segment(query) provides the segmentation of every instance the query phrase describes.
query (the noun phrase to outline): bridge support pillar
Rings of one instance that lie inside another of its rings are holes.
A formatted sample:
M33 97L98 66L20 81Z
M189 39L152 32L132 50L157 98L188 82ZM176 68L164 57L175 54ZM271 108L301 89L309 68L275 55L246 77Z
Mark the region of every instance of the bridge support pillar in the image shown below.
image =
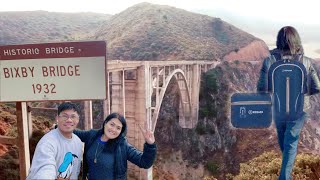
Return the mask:
M150 90L149 83L150 79L149 66L139 66L137 69L135 92L135 102L134 117L126 117L129 131L127 136L130 143L138 149L142 151L143 150L143 146L145 142L144 138L141 132L140 133L139 125L143 126L151 123L151 118L147 115L149 111L147 104L151 104L151 96L147 94ZM128 179L133 179L146 180L152 179L152 166L149 170L142 169L134 165L129 162L128 165ZM126 110L129 111L129 109Z
M198 121L199 105L199 100L200 82L201 77L199 65L198 64L194 64L193 66L192 64L192 69L191 94L191 118L192 126L191 128L195 127Z
M111 112L109 113L116 112L125 115L123 107L123 98L122 91L124 87L122 79L122 71L118 71L116 72L112 72L111 81L111 95L110 93L111 99Z

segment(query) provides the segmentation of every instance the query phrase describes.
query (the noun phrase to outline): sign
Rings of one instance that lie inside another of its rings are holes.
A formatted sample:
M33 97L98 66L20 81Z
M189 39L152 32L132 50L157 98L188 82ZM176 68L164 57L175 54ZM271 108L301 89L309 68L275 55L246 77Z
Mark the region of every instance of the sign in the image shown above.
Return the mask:
M0 102L34 101L55 100L79 100L102 99L106 99L106 43L103 41L91 41L87 42L73 42L57 43L35 44L18 45L0 46Z

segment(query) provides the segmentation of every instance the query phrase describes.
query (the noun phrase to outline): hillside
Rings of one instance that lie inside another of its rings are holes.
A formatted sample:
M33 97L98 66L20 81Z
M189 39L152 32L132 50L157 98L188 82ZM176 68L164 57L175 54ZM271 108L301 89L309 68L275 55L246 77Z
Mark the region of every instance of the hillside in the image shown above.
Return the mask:
M267 51L266 44L259 39L218 18L208 16L194 13L168 6L160 5L155 5L147 3L142 3L131 7L120 13L113 16L96 32L92 38L100 40L106 40L108 43L108 59L135 60L175 60L179 59L190 60L222 60L224 56L233 51L237 51L255 41L261 42L262 46L257 47L253 46L253 51L259 52L260 57L252 56L247 56L247 60L260 60L262 55L264 57Z
M110 15L92 13L58 13L42 11L31 11L27 12L0 12L0 45L16 44L35 43L47 42L68 41L81 40L85 37L89 35L103 24L110 16Z
M86 40L106 40L108 45L108 59L135 60L175 60L179 59L190 60L226 60L230 61L237 60L260 60L268 54L266 43L261 40L218 18L208 16L194 13L168 6L157 5L146 3L142 3L131 7L118 14L111 16L111 15L91 13L58 13L42 11L18 12L0 12L0 45L33 43Z
M260 156L240 165L240 173L236 176L231 179L238 180L248 179L253 180L264 180L277 179L281 166L281 155L272 151L271 152L267 152L261 155ZM314 180L320 179L320 157L318 154L317 156L308 154L298 154L296 159L296 163L293 172L293 179L299 180L303 180L307 179Z
M6 145L0 144L0 179L4 179L13 180L19 179L19 167L18 150L17 146ZM18 136L17 129L17 120L15 110L15 103L0 103L0 135L5 136L16 137ZM36 145L45 132L48 132L50 128L54 122L54 120L50 120L48 117L42 116L32 115L33 125L33 133L32 137L29 142L30 154L32 158Z

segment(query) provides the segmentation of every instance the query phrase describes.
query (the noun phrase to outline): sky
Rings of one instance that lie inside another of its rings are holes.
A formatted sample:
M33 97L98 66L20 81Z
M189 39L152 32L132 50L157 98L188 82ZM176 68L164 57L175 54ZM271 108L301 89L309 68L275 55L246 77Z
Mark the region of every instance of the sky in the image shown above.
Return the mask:
M195 12L209 15L220 18L264 40L270 47L274 43L276 34L281 27L285 25L291 25L297 27L303 42L304 38L306 39L305 46L310 48L309 53L311 57L320 56L320 54L315 52L320 49L320 35L316 36L320 30L320 22L317 13L319 11L318 0L266 0L262 1L258 0L6 0L1 3L0 11L26 11L43 10L53 12L94 12L114 15L133 5L143 2L148 2L161 5L167 5Z
M250 16L253 14L257 17L261 17L269 19L273 19L298 22L311 23L317 23L317 16L314 14L319 10L317 0L305 0L309 3L302 3L301 1L293 0L267 0L263 1L255 0L8 0L1 3L0 11L19 11L40 10L44 10L56 12L96 12L110 14L116 14L135 4L143 2L148 2L156 4L168 5L188 10L197 9L205 9L220 10L222 9L227 10L236 14L240 14L244 16ZM287 11L282 9L287 6ZM304 13L296 13L300 11Z

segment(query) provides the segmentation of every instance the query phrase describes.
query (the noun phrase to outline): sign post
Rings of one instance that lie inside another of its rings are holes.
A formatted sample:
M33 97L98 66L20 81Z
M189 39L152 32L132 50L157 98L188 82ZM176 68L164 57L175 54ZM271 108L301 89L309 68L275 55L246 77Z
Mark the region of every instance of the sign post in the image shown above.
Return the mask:
M19 157L20 175L20 179L26 179L30 166L30 158L29 145L29 141L27 113L27 107L26 102L17 102L16 104L17 124L18 136L17 140L17 145L19 148Z
M107 90L106 81L106 43L103 41L89 41L87 42L72 42L56 43L34 44L18 45L0 46L0 102L17 102L17 125L18 133L17 144L19 148L20 179L26 179L30 165L29 152L29 146L27 102L34 101L56 101L106 99ZM0 137L0 142L8 140L8 137Z

